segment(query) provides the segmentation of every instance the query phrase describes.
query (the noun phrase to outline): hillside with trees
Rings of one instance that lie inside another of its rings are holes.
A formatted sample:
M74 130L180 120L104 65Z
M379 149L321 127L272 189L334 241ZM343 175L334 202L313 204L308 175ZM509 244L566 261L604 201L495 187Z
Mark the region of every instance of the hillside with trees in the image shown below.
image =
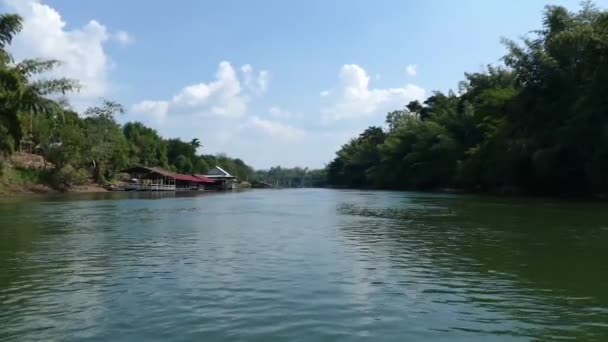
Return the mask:
M436 92L422 103L415 101L387 115L385 128L370 127L342 147L327 167L328 181L333 186L343 187L401 189L428 189L451 188L500 193L510 192L557 195L574 195L608 193L608 12L597 9L587 1L577 13L558 6L547 6L543 17L542 28L520 42L504 39L507 52L503 59L504 65L487 67L484 71L466 74L457 91Z
M22 29L22 17L12 14L1 14L0 19L0 176L8 177L11 182L24 182L43 183L57 189L65 190L75 185L94 182L100 184L110 181L122 170L132 165L156 166L187 174L204 173L211 167L218 165L242 179L253 178L254 170L240 159L235 159L222 155L199 155L196 151L202 147L200 140L183 141L179 138L165 139L156 131L138 122L131 122L121 125L116 118L125 111L120 104L104 99L98 106L90 107L82 113L76 113L65 99L65 95L80 88L78 81L64 78L48 78L46 73L59 65L60 61L34 58L16 62L7 50L13 38ZM10 157L16 150L43 157L46 165L38 169L8 168Z

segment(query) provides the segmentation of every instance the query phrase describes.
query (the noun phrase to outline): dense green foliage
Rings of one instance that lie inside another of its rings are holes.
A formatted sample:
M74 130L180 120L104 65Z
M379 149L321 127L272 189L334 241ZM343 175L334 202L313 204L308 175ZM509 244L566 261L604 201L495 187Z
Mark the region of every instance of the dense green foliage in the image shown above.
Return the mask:
M6 49L14 37L21 29L21 18L15 14L0 15L0 153L7 155L17 150L40 154L54 166L45 173L45 178L23 178L48 182L56 187L65 188L92 179L97 182L104 182L115 177L119 171L133 165L156 166L183 173L206 173L210 167L218 165L242 179L253 177L254 170L239 159L233 159L223 155L198 155L197 150L203 146L198 138L187 142L178 139L164 139L154 130L136 121L120 125L115 117L125 111L120 104L104 99L99 106L90 107L80 115L71 109L65 100L58 100L58 96L79 88L78 82L67 79L44 79L44 72L51 70L61 62L51 60L31 59L15 62Z
M328 167L328 180L333 186L408 189L428 189L450 187L491 191L523 190L534 193L557 194L608 192L608 73L608 12L599 10L589 3L584 3L580 12L572 13L562 7L547 6L544 14L543 27L521 45L505 39L508 52L504 59L505 66L489 66L482 72L466 74L457 94L436 92L422 104L413 101L404 109L389 113L386 120L387 129L372 127L342 147Z

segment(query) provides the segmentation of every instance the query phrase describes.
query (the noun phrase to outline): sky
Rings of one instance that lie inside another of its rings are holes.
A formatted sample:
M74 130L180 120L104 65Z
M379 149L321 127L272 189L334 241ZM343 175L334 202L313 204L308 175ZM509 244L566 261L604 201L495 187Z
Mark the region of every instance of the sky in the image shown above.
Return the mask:
M455 89L466 73L480 71L488 64L499 64L505 50L500 41L502 37L517 39L540 27L545 2L525 0L500 1L460 0L405 1L401 0L214 1L120 0L0 0L2 12L19 13L24 19L24 29L14 40L10 50L17 59L37 57L59 59L64 63L50 75L81 80L84 89L68 97L75 109L81 110L106 98L122 103L127 112L117 118L120 122L139 121L156 129L164 138L200 139L203 145L199 152L206 154L224 153L241 159L258 169L274 166L320 168L333 159L337 149L368 126L382 126L387 112L402 108L411 100L423 100L437 90ZM555 0L549 3L578 9L579 0ZM595 1L600 8L607 8L608 0Z

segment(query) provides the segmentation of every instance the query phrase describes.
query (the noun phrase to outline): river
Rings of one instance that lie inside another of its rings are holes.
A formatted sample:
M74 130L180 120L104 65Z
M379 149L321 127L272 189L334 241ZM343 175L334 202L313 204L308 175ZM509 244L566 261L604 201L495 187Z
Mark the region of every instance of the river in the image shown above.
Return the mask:
M0 199L0 341L526 341L547 340L608 341L608 205L603 203L392 192L301 189L297 190L258 190L230 193L204 193L196 195L171 195L123 193Z

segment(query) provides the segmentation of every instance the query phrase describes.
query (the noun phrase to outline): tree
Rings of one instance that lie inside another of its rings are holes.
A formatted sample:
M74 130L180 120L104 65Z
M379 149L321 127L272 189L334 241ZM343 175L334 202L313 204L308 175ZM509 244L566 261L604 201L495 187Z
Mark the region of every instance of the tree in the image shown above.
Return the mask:
M406 107L408 111L412 114L419 115L421 112L423 108L422 104L417 100L415 100L408 103L408 105Z
M255 172L255 180L269 183L277 187L291 187L295 188L306 187L319 187L327 185L327 176L325 170L310 170L307 168L298 167L290 168L283 168L278 166L265 170L259 170Z
M115 173L128 165L128 143L119 124L115 120L114 115L124 113L123 107L119 104L115 102L107 100L103 100L102 105L88 108L84 113L85 117L84 122L87 141L86 149L87 155L91 163L92 173L95 180L102 182L106 179L112 177Z
M197 147L190 142L185 142L179 139L169 139L167 142L167 157L169 164L177 171L183 173L190 173L197 170L193 170L194 160L197 159L196 152Z
M344 145L327 168L328 181L333 185L350 186L368 186L370 179L374 185L392 188L428 188L450 186L496 191L508 189L524 189L532 193L561 194L608 192L608 116L607 85L608 77L608 12L599 10L589 2L585 2L577 13L558 6L546 6L542 28L521 44L508 40L504 41L508 51L504 58L504 66L489 66L481 72L465 74L465 80L459 84L459 94L435 92L421 104L415 100L402 109L388 113L386 120L388 128L384 142L378 146L380 161L369 164L362 163L365 147L361 136Z
M14 37L22 28L22 19L18 15L10 14L1 14L0 19L0 131L5 132L12 137L12 143L5 136L2 140L2 146L8 154L20 143L24 134L31 135L31 128L38 115L50 113L61 109L59 104L48 97L58 93L62 94L78 88L78 82L64 78L58 79L40 79L32 80L32 77L50 70L57 66L60 62L54 60L28 59L15 63L6 49Z
M331 183L338 186L361 187L366 187L374 185L375 181L371 176L377 166L380 162L381 157L379 147L386 140L386 134L381 128L372 126L368 128L355 139L342 146L341 150L337 152L337 157L329 164L327 173ZM389 114L387 121L396 119L400 122L404 120L403 116L397 119L397 114L390 117L394 112ZM400 125L395 120L393 124L393 130Z
M62 125L56 128L55 132L53 134L53 138L44 149L44 155L50 162L54 164L56 169L59 170L69 165L76 167L82 167L86 162L86 154L82 147L87 145L87 137L85 137L85 130L80 123L75 122Z
M528 155L528 167L533 179L530 183L537 191L566 193L604 189L606 185L605 179L598 170L606 144L606 127L608 123L605 85L608 80L608 68L604 62L608 54L608 33L605 29L608 19L608 13L597 9L588 1L576 14L560 6L547 6L544 14L543 27L534 39L525 39L522 46L512 41L505 41L509 52L504 58L505 64L513 69L521 92L516 101L517 110L507 112L513 130L509 139Z
M199 139L197 138L193 138L195 139L192 139L190 143L193 147L197 149L201 147L202 147L202 145Z
M254 170L243 161L225 156L201 156L196 153L203 146L198 138L186 142L179 139L166 140L153 129L138 122L130 122L121 127L115 116L124 112L121 104L104 99L99 106L91 106L80 115L72 110L65 99L59 97L79 88L78 82L63 78L46 78L44 73L52 70L61 63L55 60L29 59L14 61L7 49L14 37L22 29L22 18L13 14L0 14L0 154L10 154L19 146L27 146L27 151L43 155L54 167L51 178L61 189L91 177L98 182L105 181L127 166L140 165L166 167L182 173L206 173L211 166L221 165L243 179L253 178Z
M139 122L128 122L123 127L123 133L129 144L129 159L131 164L135 164L147 166L168 167L167 150L167 142L153 129L145 126Z
M455 171L456 161L458 157L459 146L450 136L446 128L433 121L422 121L412 117L408 123L402 126L389 136L380 148L382 155L382 166L373 175L382 187L427 189L450 185Z

